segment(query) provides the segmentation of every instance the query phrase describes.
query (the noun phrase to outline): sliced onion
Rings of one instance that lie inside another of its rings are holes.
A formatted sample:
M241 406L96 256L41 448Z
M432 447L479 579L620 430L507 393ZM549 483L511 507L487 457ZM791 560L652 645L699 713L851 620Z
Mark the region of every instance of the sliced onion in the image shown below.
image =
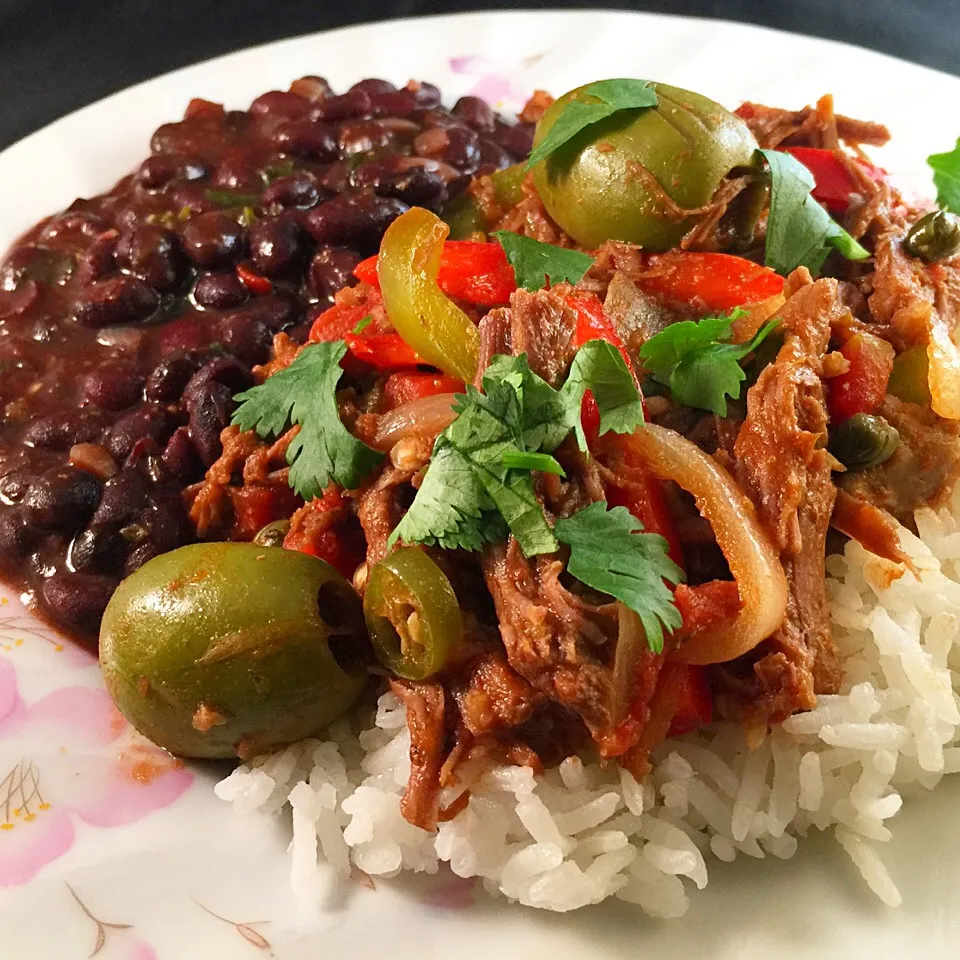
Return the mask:
M931 405L934 412L945 419L960 420L960 351L947 324L941 319L937 311L932 311L929 330L930 338L927 348L928 364L928 384L931 396Z
M787 601L786 578L776 550L757 519L754 506L722 466L693 443L674 431L648 423L625 441L655 476L673 481L695 497L699 511L711 524L719 546L737 583L742 603L737 617L714 628L691 636L674 655L679 659L690 664L707 664L728 661L746 653L779 628L784 619Z
M399 406L380 418L372 445L376 449L387 452L400 440L413 436L421 437L436 436L448 426L456 416L452 408L455 398L453 392L425 397Z

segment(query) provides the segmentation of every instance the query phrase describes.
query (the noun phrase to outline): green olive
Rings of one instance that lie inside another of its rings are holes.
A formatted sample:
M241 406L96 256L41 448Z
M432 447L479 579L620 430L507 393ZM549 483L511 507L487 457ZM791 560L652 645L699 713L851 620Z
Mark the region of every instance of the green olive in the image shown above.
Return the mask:
M830 433L829 450L849 470L860 470L875 466L889 459L897 449L900 441L899 432L882 416L861 413L850 417Z
M695 93L663 84L653 84L660 104L648 109L618 111L606 119L590 125L533 168L537 191L551 217L577 242L593 249L607 240L622 240L660 251L673 248L696 223L699 217L677 215L670 202L683 209L696 209L708 204L720 184L734 168L751 166L758 145L746 124L719 104ZM537 126L535 143L539 143L571 100L593 101L583 86L564 95L547 110Z
M346 664L366 647L361 605L356 593L328 563L303 553L245 543L192 544L154 558L121 583L106 609L100 633L100 660L106 685L117 706L135 728L157 744L180 756L209 758L252 755L315 733L348 710L367 682L364 670Z
M925 215L912 226L903 243L910 254L926 262L933 262L950 258L960 253L960 218L946 211L938 210Z
M443 207L441 217L450 227L450 239L455 240L469 239L478 233L485 233L492 226L482 214L476 201L469 191L464 191ZM524 164L517 164L490 174L498 206L505 211L515 206L523 198L522 185L526 172Z
M455 593L446 575L424 550L417 547L406 547L393 553L372 568L364 592L364 612L372 644L380 662L395 675L413 680L422 680L439 672L457 651L463 635L462 616Z
M290 526L290 521L286 519L280 519L267 524L259 530L253 539L253 543L261 546L282 547L286 536Z
M926 345L920 344L908 348L897 356L894 362L888 385L887 392L901 400L924 406L930 406L931 396L928 383L928 358Z

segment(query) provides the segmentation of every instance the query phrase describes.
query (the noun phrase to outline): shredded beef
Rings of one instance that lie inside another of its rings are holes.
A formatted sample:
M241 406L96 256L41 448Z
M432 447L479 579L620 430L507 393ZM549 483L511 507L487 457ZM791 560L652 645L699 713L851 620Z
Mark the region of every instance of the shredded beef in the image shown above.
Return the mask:
M788 583L788 603L784 625L745 659L717 668L717 702L721 713L752 723L779 722L798 710L813 708L817 693L837 691L842 674L830 629L825 596L825 542L837 491L830 475L835 462L825 449L827 417L821 376L822 358L828 347L831 326L845 310L836 280L822 279L812 283L805 271L793 275L787 289L792 293L779 315L785 341L775 361L765 368L747 396L747 416L735 444L737 477L742 487L751 493L761 520L781 554Z
M357 513L367 544L366 562L372 566L384 558L388 552L387 543L391 533L400 521L403 511L398 500L399 490L407 485L420 467L405 470L388 465L373 483L356 494Z
M476 738L498 733L528 722L545 699L544 695L535 689L509 666L500 652L491 652L480 656L471 662L467 670L460 674L452 686L463 726Z
M655 299L641 290L624 271L616 271L610 280L604 302L604 312L614 322L621 337L630 352L634 354L652 337L661 332L677 318Z
M941 419L929 409L888 396L878 411L900 432L900 443L893 456L879 466L839 476L838 483L847 493L887 511L903 524L913 527L913 513L919 507L926 504L938 507L949 496L960 476L960 422Z
M807 106L796 112L749 102L742 105L736 112L748 125L762 148L774 148L784 145L800 145L834 149L840 140L850 144L884 145L890 138L889 130L882 124L858 120L834 114L832 96L825 96L819 101L816 107Z

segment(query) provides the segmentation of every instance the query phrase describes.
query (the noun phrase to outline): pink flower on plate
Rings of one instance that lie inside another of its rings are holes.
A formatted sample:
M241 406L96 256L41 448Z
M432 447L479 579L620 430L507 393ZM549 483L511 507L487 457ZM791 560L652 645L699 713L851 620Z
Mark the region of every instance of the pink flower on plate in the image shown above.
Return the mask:
M469 95L478 97L495 107L505 106L519 109L527 100L531 91L526 87L515 82L510 76L511 68L516 71L516 65L502 64L482 56L465 56L451 58L449 62L451 70L456 74L465 75L476 78L468 91Z
M104 689L84 686L64 686L27 705L21 698L13 665L7 657L0 656L0 871L0 887L20 885L29 881L44 867L71 849L78 820L95 827L110 828L129 824L176 801L194 781L193 773L160 749L136 739Z

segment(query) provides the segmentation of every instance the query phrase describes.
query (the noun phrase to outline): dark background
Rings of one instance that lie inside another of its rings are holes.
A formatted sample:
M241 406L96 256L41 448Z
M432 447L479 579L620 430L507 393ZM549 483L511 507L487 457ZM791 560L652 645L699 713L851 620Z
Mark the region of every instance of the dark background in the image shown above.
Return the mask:
M477 0L301 0L0 0L0 149L62 115L131 84L172 69L250 45L352 23L398 17L476 9L605 7L735 19L855 43L954 73L960 73L960 2L956 0L639 0L609 3L602 0L530 0L514 4Z

